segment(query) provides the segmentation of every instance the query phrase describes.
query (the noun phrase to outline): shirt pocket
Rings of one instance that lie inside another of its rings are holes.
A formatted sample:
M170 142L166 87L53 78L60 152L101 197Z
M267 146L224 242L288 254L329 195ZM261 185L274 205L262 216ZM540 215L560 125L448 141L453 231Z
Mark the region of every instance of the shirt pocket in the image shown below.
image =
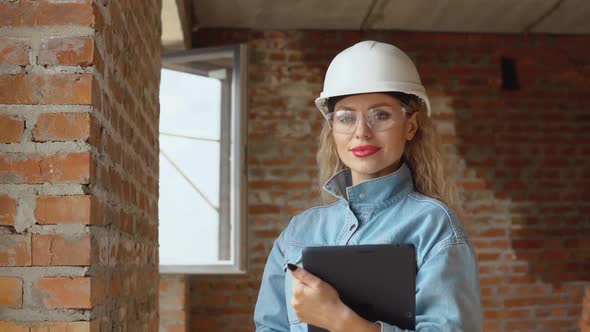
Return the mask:
M288 269L287 264L290 263L302 267L302 253L303 247L287 245L287 249L284 257L283 269L285 272L285 297L287 312L290 325L301 323L298 318L291 304L292 294L293 281L294 279L291 273Z

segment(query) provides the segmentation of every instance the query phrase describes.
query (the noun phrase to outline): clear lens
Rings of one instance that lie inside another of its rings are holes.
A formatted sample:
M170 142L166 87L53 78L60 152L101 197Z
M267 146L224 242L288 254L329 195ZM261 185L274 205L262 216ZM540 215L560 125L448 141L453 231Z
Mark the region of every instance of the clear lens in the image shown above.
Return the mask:
M364 122L374 131L381 131L389 129L395 125L404 121L406 110L404 106L400 109L396 109L388 107L379 107L381 108L369 109L366 113L344 109L337 110L329 114L329 121L333 131L339 133L355 133L358 124L360 116L364 115Z

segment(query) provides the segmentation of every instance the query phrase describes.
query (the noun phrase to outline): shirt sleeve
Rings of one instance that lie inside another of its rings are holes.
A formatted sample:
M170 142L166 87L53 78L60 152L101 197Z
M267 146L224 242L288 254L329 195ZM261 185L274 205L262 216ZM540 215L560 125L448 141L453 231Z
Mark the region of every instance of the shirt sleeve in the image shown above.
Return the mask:
M256 332L279 331L290 331L289 320L288 320L285 296L285 272L283 269L283 259L284 255L280 245L283 233L275 240L265 266L254 314L254 320L256 327Z
M418 271L416 279L416 332L436 332L440 331L461 332L482 332L482 314L477 263L473 249L468 242L459 242L455 240L448 240L437 245L423 263ZM383 322L377 321L381 326L381 332L396 332L407 331Z

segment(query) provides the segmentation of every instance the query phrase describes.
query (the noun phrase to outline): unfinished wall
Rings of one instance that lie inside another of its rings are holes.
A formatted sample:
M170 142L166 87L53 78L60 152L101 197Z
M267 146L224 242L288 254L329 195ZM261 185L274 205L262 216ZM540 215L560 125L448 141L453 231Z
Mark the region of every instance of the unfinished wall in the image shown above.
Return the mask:
M160 67L160 0L137 1L32 1L0 1L0 331L158 331L158 250L157 239L159 79Z
M590 283L590 181L590 62L590 38L585 36L523 36L431 33L371 32L361 35L357 32L201 30L194 35L194 45L205 46L247 41L250 48L249 81L248 166L249 274L245 276L197 276L189 279L191 308L185 314L192 331L253 331L252 317L263 268L274 239L287 224L291 216L315 204L317 196L315 156L321 119L312 102L320 92L324 73L331 58L342 49L362 39L375 39L396 44L415 60L433 103L434 118L452 156L453 177L464 189L466 216L464 221L475 245L479 257L486 331L578 331L588 319L588 308L583 311L584 292ZM520 90L503 92L500 64L502 56L516 59Z
M160 304L160 313L159 332L187 332L192 331L188 322L189 320L190 308L187 308L190 304L187 281L188 277L185 275L161 275L160 278L159 300Z

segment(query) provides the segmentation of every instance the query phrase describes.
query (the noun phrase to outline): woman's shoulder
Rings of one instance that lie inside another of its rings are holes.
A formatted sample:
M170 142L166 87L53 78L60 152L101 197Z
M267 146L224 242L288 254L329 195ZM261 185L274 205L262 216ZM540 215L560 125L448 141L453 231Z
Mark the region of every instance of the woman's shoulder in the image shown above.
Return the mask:
M414 212L413 218L414 228L419 235L420 241L417 241L417 247L420 253L418 256L419 266L430 257L436 254L458 246L462 246L469 249L465 252L471 254L472 250L472 244L466 233L464 225L455 211L440 200L423 194L418 192L414 192L408 195L408 209Z
M415 191L408 194L407 198L410 209L416 213L418 218L423 219L427 219L431 227L442 229L448 229L452 237L459 238L465 238L464 225L455 211L440 200Z
M320 237L329 236L334 229L336 223L332 222L339 214L342 208L342 202L338 201L327 205L320 205L312 207L293 216L285 231L285 241L294 243L314 241L325 241L325 239L317 239L314 237Z
M415 204L419 205L422 210L433 212L437 212L443 215L446 215L450 217L451 214L453 214L453 210L440 200L433 197L428 196L416 191L412 191L407 196L408 200Z

